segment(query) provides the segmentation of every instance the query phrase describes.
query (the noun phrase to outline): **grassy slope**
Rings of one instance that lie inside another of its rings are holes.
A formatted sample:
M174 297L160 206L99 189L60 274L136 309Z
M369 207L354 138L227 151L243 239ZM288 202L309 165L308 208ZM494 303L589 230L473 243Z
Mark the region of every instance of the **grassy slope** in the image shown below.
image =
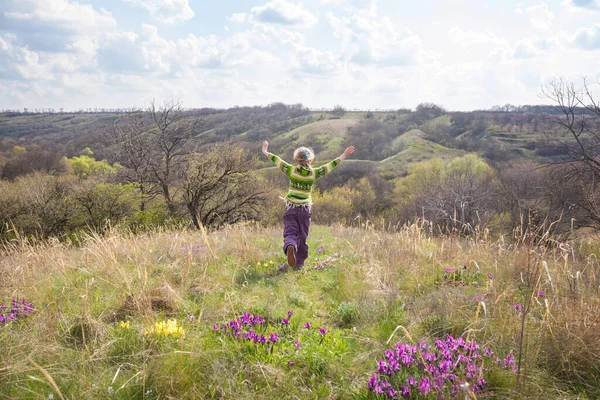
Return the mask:
M337 157L344 149L343 141L348 129L360 123L366 113L347 113L342 119L329 119L319 120L278 136L270 142L271 146L286 158L291 159L293 150L299 146L308 144L312 146L322 148L317 154L317 163ZM389 146L397 153L377 163L383 176L387 178L392 178L406 174L411 163L423 161L436 157L447 159L467 154L463 151L449 148L422 138L424 134L421 130L416 129L405 133L395 139ZM444 116L428 122L432 124L450 124L450 117ZM375 115L382 120L385 115ZM375 162L367 160L353 160L364 162Z
M596 398L598 386L586 394L575 395L572 386L555 377L570 364L591 385L599 383L599 362L599 344L595 333L600 324L593 312L600 305L592 288L598 287L598 277L585 273L575 298L569 290L569 271L584 271L590 249L577 251L578 262L571 259L569 244L553 253L538 248L539 256L523 247L507 247L504 241L433 239L415 225L395 234L350 228L313 226L309 241L312 256L304 272L277 270L282 263L280 230L242 226L211 233L207 244L199 232L160 232L137 236L114 234L103 238L91 237L81 249L55 243L42 247L17 244L0 260L0 299L23 298L34 302L36 312L27 318L0 327L0 398L58 398L43 373L26 360L29 356L51 376L66 399L74 399L320 398L348 398L365 396L365 383L388 344L407 339L400 326L416 341L447 334L464 335L490 346L499 355L517 352L520 320L512 305L524 299L519 277L527 259L541 269L541 260L547 260L555 288L553 292L544 272L532 290L546 290L549 308L536 299L526 321L527 381L521 398ZM264 315L273 330L279 329L281 340L270 352L212 333L211 326L240 315L244 310ZM183 322L185 337L178 339L144 337L144 333L154 322L171 317ZM497 398L514 398L511 374L501 373L487 378ZM459 268L466 264L470 278L453 283L444 278L443 268ZM295 312L287 332L278 323L288 310ZM337 253L336 260L320 271L313 267ZM555 361L554 378L544 357L549 353ZM130 320L130 329L117 329L117 321ZM303 342L299 351L291 345L295 338ZM316 326L329 330L324 338L316 330ZM305 320L313 323L310 332L303 328ZM479 295L487 308L471 300ZM314 250L318 246L325 246L321 253Z

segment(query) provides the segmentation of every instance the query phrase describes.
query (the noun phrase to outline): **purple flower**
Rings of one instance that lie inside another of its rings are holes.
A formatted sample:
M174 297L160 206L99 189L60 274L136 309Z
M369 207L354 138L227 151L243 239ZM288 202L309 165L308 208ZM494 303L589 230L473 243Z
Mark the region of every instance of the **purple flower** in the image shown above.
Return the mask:
M539 291L538 296L539 297L545 297L545 292L543 291Z
M422 377L419 383L419 389L422 394L425 395L432 391L432 386L431 382L428 377L424 376L426 377Z
M295 362L293 361L288 361L288 366L291 367L295 365Z
M488 278L489 280L493 280L494 277L493 274L489 273L491 274L488 274Z
M378 385L379 381L379 380L375 374L372 374L370 378L367 382L367 385L370 390L374 390L374 388Z
M269 337L269 340L274 343L276 343L279 339L278 335L275 333L271 333Z
M289 319L285 318L283 319L282 320L282 324L287 326L287 325L291 324L290 323Z
M413 376L409 376L408 380L407 381L410 386L415 386L415 378Z
M410 388L404 385L400 387L402 388L401 389L400 392L402 397L405 398L410 398L411 396L411 392Z
M311 328L311 324L310 322L306 322L304 325L306 329L310 329Z
M291 318L293 315L293 310L292 312L291 310L287 312L288 317Z
M321 253L326 250L326 246L318 246L316 250L319 253Z
M327 330L324 328L319 328L319 333L324 336L327 334Z
M445 274L451 274L455 272L453 269L449 268L445 268L444 271Z
M519 303L515 303L513 306L513 310L517 312L520 312L524 310L524 306L523 305Z
M465 270L467 269L467 266L465 265L464 264L462 269Z
M302 346L300 341L298 340L297 339L294 343L294 345L296 349L300 349L301 347Z
M192 315L191 314L188 318L188 319L190 322L194 322L195 321L195 317Z

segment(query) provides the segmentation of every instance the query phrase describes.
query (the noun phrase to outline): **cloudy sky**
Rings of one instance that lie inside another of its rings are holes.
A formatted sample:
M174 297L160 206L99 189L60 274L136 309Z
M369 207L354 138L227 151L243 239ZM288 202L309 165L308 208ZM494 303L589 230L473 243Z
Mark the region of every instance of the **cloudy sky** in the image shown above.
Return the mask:
M574 81L600 75L600 0L559 0L514 2L509 0L422 0L418 2L399 0L0 0L0 108L47 107L73 109L92 107L126 107L147 105L150 100L179 100L187 107L228 107L236 105L263 105L274 102L301 103L312 108L331 107L337 104L362 109L414 107L421 102L434 102L452 110L468 110L500 104L531 104L548 103L539 97L541 84L557 76Z

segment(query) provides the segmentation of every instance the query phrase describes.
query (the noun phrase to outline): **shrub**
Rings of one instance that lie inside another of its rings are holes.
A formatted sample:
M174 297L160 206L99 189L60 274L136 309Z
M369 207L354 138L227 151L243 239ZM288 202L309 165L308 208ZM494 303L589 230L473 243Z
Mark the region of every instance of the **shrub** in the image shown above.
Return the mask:
M350 327L357 321L359 314L357 305L353 302L341 302L337 308L334 313L335 318L341 326L346 327Z

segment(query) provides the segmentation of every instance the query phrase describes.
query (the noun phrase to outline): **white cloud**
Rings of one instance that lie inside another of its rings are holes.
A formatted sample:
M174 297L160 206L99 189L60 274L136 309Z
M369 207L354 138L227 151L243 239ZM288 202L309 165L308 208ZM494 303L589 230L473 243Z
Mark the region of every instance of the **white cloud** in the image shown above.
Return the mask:
M548 5L544 3L545 4L541 4L529 7L526 9L526 13L529 17L530 21L535 29L541 31L548 31L551 27L553 18L555 14L548 10Z
M399 65L403 66L416 64L431 61L433 55L424 51L420 38L407 28L398 28L391 19L386 17L380 18L362 14L356 14L348 18L344 17L339 18L328 12L326 16L336 38L340 39L347 60L357 64Z
M587 50L600 50L600 24L596 24L589 28L580 28L571 38L571 43L575 46Z
M7 34L0 38L0 79L15 80L48 79L52 78L47 66L42 65L39 54L30 50L25 46L19 46L15 36L11 34Z
M231 22L236 23L241 23L246 22L247 18L247 15L244 13L234 13L227 19Z
M262 6L252 8L249 17L253 22L283 25L309 27L314 25L318 22L318 18L312 14L300 3L297 4L287 0L273 0Z
M143 7L153 18L162 23L167 24L174 24L187 21L193 18L195 14L189 4L189 0L123 0L127 3Z
M45 51L90 51L90 40L98 34L116 28L116 22L111 13L103 9L98 11L89 5L84 5L66 0L2 0L0 4L0 26L9 32L18 33L19 39L31 49Z
M448 34L449 39L466 49L476 46L484 45L486 46L493 45L497 46L500 45L505 46L507 45L506 40L497 36L492 32L487 30L483 31L463 30L459 25L451 29Z

